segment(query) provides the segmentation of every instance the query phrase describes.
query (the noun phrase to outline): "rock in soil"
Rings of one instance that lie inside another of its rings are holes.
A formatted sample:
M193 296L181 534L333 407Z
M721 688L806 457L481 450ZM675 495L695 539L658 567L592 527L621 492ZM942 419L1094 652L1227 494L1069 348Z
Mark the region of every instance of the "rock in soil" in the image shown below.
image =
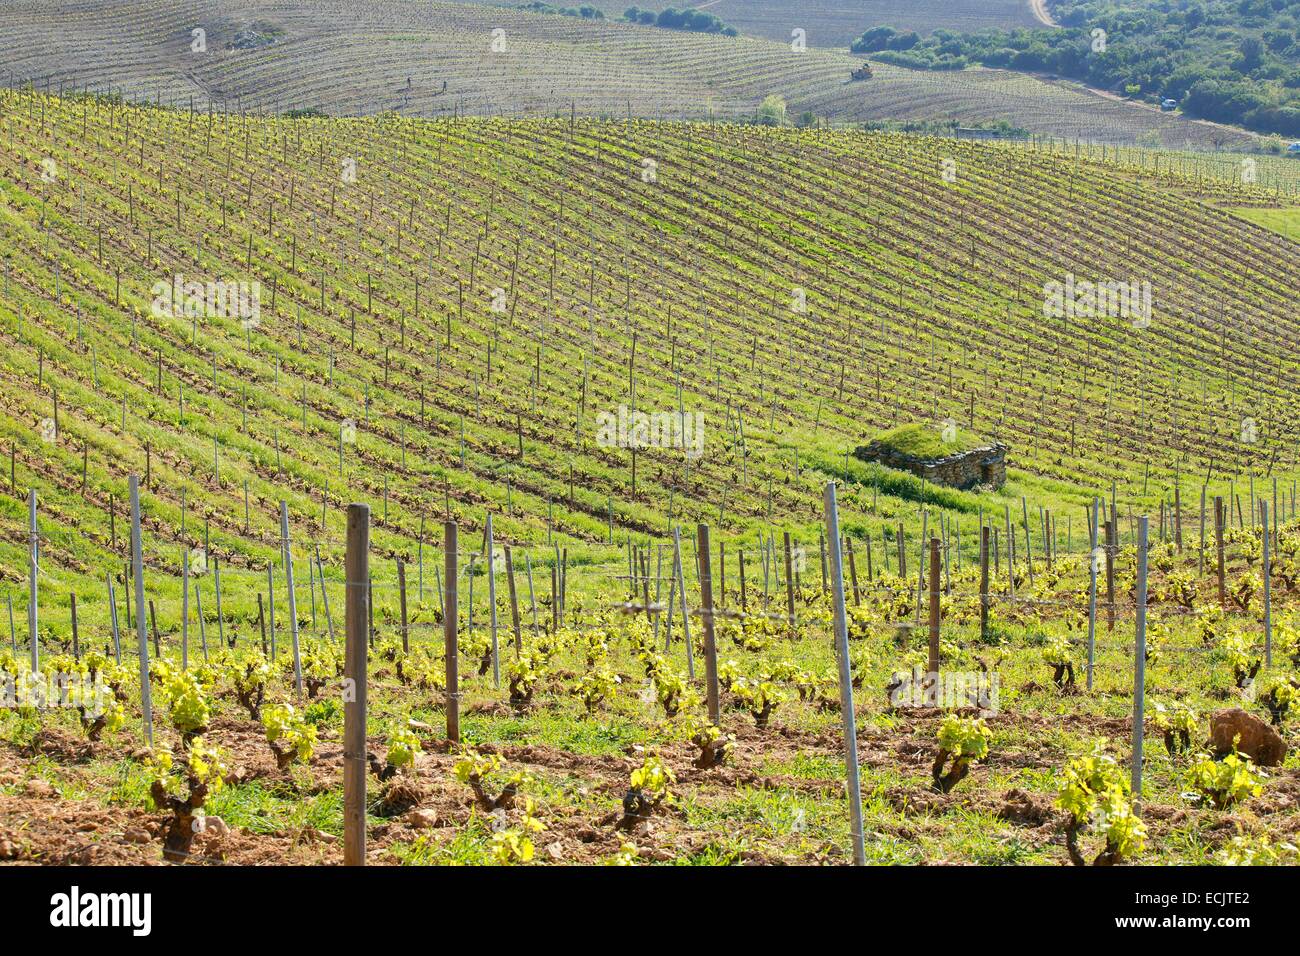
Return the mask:
M1239 708L1232 708L1214 713L1210 719L1210 744L1217 758L1232 752L1235 739L1237 752L1250 757L1258 766L1269 767L1281 765L1287 753L1287 744L1269 724L1257 717Z
M430 828L436 826L438 821L437 815L434 811L427 809L416 809L409 812L405 815L405 822L414 829L419 829Z

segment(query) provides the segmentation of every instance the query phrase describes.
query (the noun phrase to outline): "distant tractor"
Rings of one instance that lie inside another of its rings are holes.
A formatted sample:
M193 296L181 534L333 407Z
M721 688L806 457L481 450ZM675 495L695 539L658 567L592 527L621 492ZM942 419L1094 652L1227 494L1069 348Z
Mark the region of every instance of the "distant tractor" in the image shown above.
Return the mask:
M869 64L864 62L861 66L851 72L851 81L867 80L873 78L873 72Z
M1178 106L1178 101L1171 98L1167 98L1161 101L1160 108L1162 111L1169 112L1176 110Z

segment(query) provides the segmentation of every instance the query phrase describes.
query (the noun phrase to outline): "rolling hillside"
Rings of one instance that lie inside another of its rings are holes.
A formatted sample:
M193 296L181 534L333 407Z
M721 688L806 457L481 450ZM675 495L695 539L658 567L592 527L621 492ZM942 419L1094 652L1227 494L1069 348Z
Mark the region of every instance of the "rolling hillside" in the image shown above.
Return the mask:
M1013 485L1005 495L946 494L931 501L960 515L1016 500L1080 502L1116 480L1126 501L1159 502L1178 472L1187 483L1295 470L1296 244L1219 210L1068 157L914 137L635 122L253 119L5 93L0 121L5 245L0 445L7 453L0 574L11 589L24 580L27 488L40 496L43 569L55 590L102 590L101 569L123 559L127 473L147 476L150 566L174 575L183 540L254 574L279 548L278 500L287 499L295 538L338 558L345 502L375 502L377 554L415 556L449 509L473 535L492 510L499 540L596 548L611 536L662 534L671 522L709 521L723 537L817 523L821 482L847 478L841 502L850 529L872 518L915 518L918 490L843 457L875 429L907 421L954 422L1012 445ZM1044 286L1076 277L1152 284L1149 326L1124 317L1044 316ZM674 448L632 450L601 438L598 416L620 409L703 414L705 440L697 457ZM192 280L261 283L258 321L158 313L156 288Z
M1152 135L1171 146L1249 145L1255 138L1238 131L1182 119L1095 94L1079 86L995 70L975 69L954 74L917 71L881 64L871 82L848 81L860 58L815 46L796 54L787 42L698 35L663 29L494 8L403 0L293 0L238 0L232 3L83 0L53 8L34 0L1 0L0 59L8 86L30 83L43 92L91 89L164 104L281 113L294 109L317 109L333 115L363 115L386 111L425 117L505 114L519 116L581 115L622 117L751 119L766 95L782 94L792 119L806 112L833 122L955 120L966 124L1002 120L1038 134L1128 144ZM196 29L203 30L203 52L194 52Z
M0 90L0 632L0 682L0 861L54 864L234 864L956 863L989 864L1283 862L1297 836L1294 694L1300 662L1296 242L1273 230L1293 216L1279 175L1248 177L1180 154L986 143L848 130L586 118L262 116L131 104L116 97ZM1009 481L962 492L854 458L851 451L888 428L894 446L936 452L1006 443ZM1103 497L1110 545L1089 552L1083 511ZM844 533L848 574L833 587L818 549ZM369 543L345 550L350 502L370 505ZM1207 535L1198 496L1225 496L1228 529ZM130 571L129 500L138 485L142 569ZM100 678L97 699L65 699L62 677ZM1247 718L1274 736L1223 734ZM1223 760L1195 752L1207 728ZM920 668L945 678L931 697Z

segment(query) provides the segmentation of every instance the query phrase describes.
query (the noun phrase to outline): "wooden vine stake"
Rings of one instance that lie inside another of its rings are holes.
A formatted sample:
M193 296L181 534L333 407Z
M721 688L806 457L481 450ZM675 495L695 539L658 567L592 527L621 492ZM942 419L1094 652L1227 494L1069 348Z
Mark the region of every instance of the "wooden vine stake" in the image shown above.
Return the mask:
M714 726L721 727L719 679L718 681L714 615L716 611L713 595L709 529L707 525L702 524L697 527L698 539L698 553L702 558L699 564L699 577L702 605L699 612L703 623L704 639L706 690L709 719Z
M1226 609L1227 605L1225 571L1224 531L1224 502L1222 496L1216 496L1214 500L1214 525L1216 546L1218 593L1220 606Z
M348 506L345 569L344 793L345 801L344 826L344 865L364 866L366 854L366 781L367 659L367 609L368 601L370 508L364 504L352 504Z
M458 527L455 522L447 521L444 526L445 576L446 583L443 600L443 613L446 673L446 731L448 740L453 743L460 743L459 715L457 621L458 617Z
M1087 640L1088 656L1086 682L1089 692L1093 689L1095 662L1095 643L1097 592L1097 577L1099 569L1098 538L1099 500L1094 496L1091 512L1090 534L1089 574L1090 580L1089 601L1088 636Z
M980 541L980 633L982 641L986 641L988 636L988 621L990 600L989 595L990 528L986 525L982 525Z
M1270 523L1269 501L1260 499L1259 503L1262 532L1262 544L1263 610L1265 642L1265 667L1272 667L1272 635L1271 590L1270 580L1271 576Z
M397 558L397 567L401 621L401 628L403 647L403 652L409 655L409 632L406 581L405 565L401 558Z
M189 549L182 544L182 611L181 620L182 670L188 670L188 631L189 609Z

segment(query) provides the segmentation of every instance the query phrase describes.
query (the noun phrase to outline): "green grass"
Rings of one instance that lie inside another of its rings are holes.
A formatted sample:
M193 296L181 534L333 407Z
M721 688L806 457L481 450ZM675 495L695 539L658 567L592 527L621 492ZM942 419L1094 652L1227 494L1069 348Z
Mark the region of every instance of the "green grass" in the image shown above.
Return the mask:
M337 836L342 836L343 810L341 790L314 795L304 795L280 786L268 786L265 782L254 781L247 784L223 787L208 801L208 812L223 819L228 825L242 828L255 833L271 833L309 829L322 831Z
M939 424L912 423L894 428L877 434L873 439L886 448L921 459L937 459L987 445L989 441L959 428L953 427L949 434L945 436L945 428Z
M1237 215L1265 228L1291 239L1300 241L1300 207L1282 208L1236 207L1232 211Z

